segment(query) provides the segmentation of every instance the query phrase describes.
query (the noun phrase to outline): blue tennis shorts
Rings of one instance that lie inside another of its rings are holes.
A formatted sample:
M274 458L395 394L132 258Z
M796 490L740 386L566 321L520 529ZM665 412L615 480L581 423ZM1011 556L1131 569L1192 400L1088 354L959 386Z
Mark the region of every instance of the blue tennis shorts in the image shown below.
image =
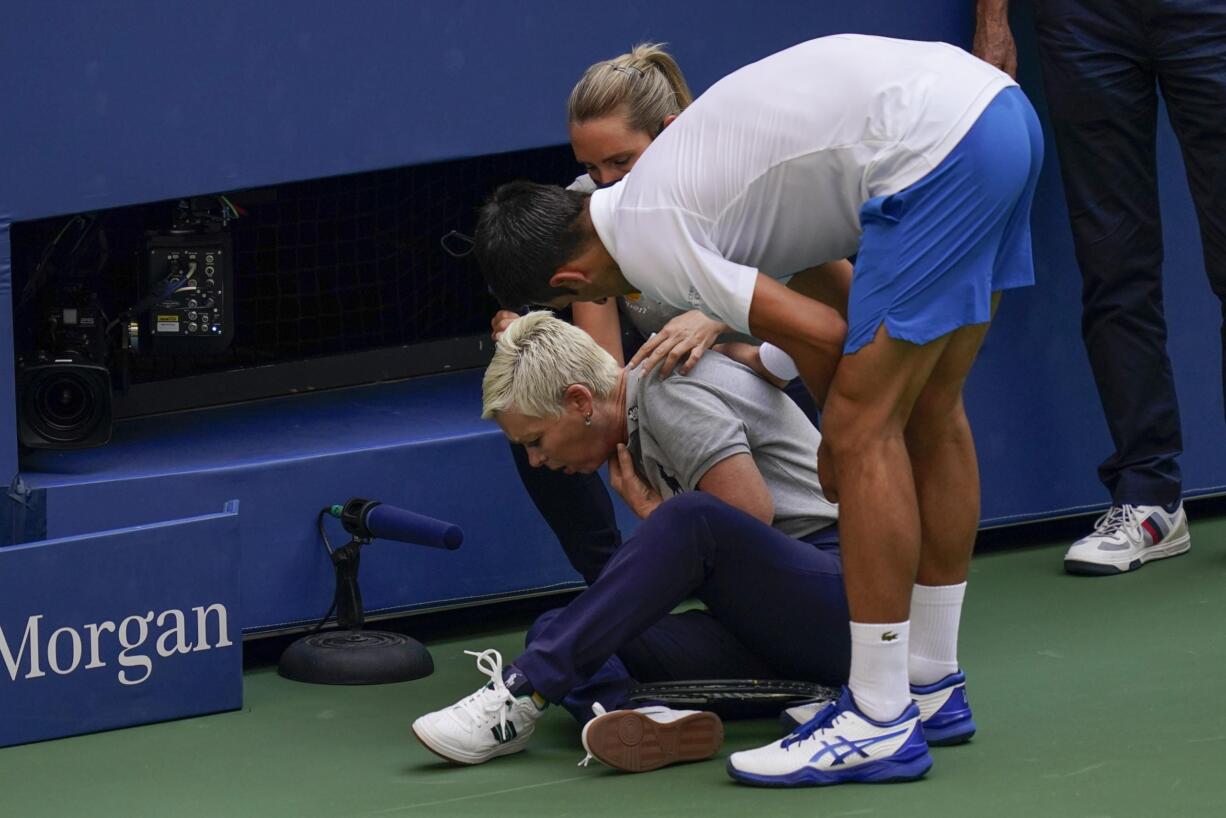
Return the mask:
M873 340L883 323L890 338L920 344L931 342L963 326L990 322L992 292L1034 284L1034 276L1029 218L1032 200L1043 159L1043 138L1036 114L1022 91L1015 86L1000 91L949 155L926 176L898 193L869 199L860 209L862 236L851 285L845 354L852 354Z

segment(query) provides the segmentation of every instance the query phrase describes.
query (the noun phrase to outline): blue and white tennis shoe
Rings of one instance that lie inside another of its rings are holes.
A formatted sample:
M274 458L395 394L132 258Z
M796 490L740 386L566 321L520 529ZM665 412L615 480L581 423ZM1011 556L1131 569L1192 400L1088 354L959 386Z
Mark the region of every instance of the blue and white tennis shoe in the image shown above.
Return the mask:
M830 703L794 733L779 741L758 749L731 754L727 766L728 774L737 781L751 785L779 787L816 786L854 782L887 782L919 779L928 771L932 763L920 718L920 709L913 701L898 718L888 722L876 722L859 711L849 690L845 687L838 701Z
M930 685L921 686L911 685L910 692L919 709L925 737L930 746L947 746L965 743L975 735L976 727L966 694L966 678L961 670Z
M965 743L974 736L976 728L965 690L966 680L963 671L958 671L931 685L921 686L912 684L910 691L913 699L919 708L926 740L930 746L947 746ZM830 702L814 701L793 706L784 710L778 719L785 735L792 733L812 718Z

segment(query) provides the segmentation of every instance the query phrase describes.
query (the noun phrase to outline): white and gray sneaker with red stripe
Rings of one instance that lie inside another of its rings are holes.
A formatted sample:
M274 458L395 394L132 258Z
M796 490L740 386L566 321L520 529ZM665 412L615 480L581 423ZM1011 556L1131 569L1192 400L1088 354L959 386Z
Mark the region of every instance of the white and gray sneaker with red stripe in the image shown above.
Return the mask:
M1168 512L1162 506L1132 505L1114 506L1096 521L1094 531L1076 542L1069 548L1064 558L1065 569L1070 573L1082 575L1112 575L1136 570L1147 562L1186 553L1190 548L1190 535L1184 510L1181 502L1174 512Z

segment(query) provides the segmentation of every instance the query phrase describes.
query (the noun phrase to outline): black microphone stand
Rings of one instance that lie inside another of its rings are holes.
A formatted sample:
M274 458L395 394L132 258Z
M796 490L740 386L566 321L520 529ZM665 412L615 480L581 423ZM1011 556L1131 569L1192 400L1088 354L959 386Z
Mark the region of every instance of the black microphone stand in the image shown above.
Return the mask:
M318 527L322 541L334 567L336 584L332 605L328 612L309 634L295 641L282 654L278 669L280 675L295 681L319 684L378 684L407 681L429 676L434 670L432 657L424 645L408 636L392 632L363 630L364 612L358 578L361 546L371 543L373 536L365 526L365 512L379 503L355 498L341 507L324 508L319 512ZM344 546L334 549L330 546L323 524L324 515L338 516L352 537ZM334 611L336 615L337 630L320 631Z

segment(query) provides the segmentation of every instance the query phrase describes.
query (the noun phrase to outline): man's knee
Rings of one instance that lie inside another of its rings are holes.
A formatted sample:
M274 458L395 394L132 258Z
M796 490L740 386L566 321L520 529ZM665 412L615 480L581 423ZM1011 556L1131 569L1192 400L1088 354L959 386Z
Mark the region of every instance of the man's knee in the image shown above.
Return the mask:
M963 403L960 389L950 393L935 389L933 394L921 395L914 408L905 431L908 449L914 459L926 452L950 443L963 443L970 440L970 428Z
M836 460L848 456L854 456L884 439L901 434L903 424L883 405L872 405L866 402L849 399L832 390L824 407L822 419L823 440L828 451Z

